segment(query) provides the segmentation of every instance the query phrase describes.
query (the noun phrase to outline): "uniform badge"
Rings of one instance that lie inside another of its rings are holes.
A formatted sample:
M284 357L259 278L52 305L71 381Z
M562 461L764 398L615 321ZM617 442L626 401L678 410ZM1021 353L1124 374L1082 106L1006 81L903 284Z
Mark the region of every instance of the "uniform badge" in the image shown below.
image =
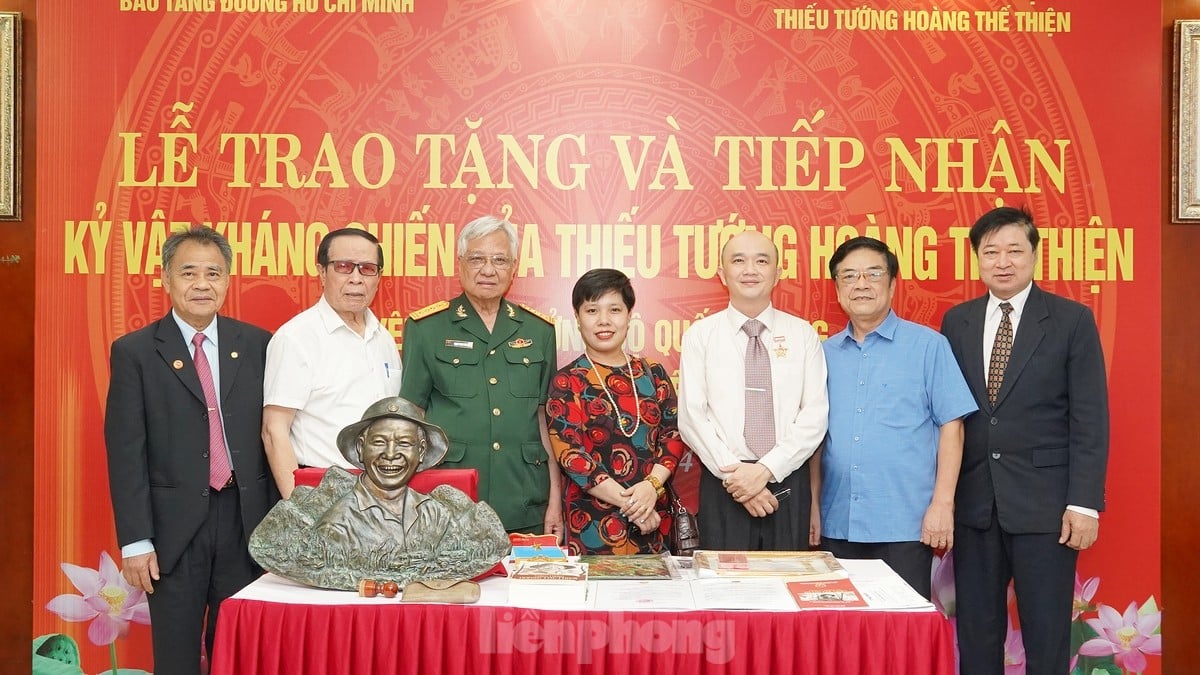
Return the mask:
M554 326L556 322L554 318L543 313L525 304L520 304L521 308L532 315L541 319L552 326ZM510 312L512 309L510 305Z
M782 359L787 357L788 352L788 348L785 342L786 340L786 336L775 336L774 341L776 342L775 351L774 349L776 357Z
M533 340L526 338L519 338L507 343L512 348L516 349L525 348L529 347L533 345Z
M450 307L450 303L446 300L441 300L411 313L410 318L414 320L419 320L438 313Z
M463 305L459 304L455 309L455 313L458 318L467 318L467 313Z
M473 349L474 344L473 341L469 341L453 339L444 339L444 346L447 347L462 349Z
M511 304L506 304L507 315L511 319L516 319L516 312Z

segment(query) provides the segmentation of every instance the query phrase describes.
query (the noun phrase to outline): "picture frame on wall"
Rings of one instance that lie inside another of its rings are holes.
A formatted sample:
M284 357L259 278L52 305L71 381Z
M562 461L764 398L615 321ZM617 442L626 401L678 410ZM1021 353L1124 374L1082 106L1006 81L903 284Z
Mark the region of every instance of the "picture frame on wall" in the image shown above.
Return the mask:
M1200 26L1200 20L1176 20L1175 27L1174 91L1172 117L1173 121L1172 152L1173 157L1172 176L1172 220L1177 223L1200 222L1200 129L1197 124L1197 116L1200 112Z
M13 12L0 12L0 220L21 220L21 141L20 126L22 117L21 94L21 14Z

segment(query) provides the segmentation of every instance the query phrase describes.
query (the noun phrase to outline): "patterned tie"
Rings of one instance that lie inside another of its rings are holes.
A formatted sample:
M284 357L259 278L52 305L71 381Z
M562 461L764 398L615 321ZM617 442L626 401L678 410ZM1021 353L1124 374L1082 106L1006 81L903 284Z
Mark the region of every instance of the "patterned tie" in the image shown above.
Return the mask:
M769 355L759 336L765 327L759 320L751 319L742 326L742 330L749 336L745 358L745 413L744 436L749 448L757 457L761 458L774 447L776 440L773 407L773 396L771 370Z
M202 345L205 339L205 334L197 332L193 337L192 342L195 348L193 356L196 369L205 397L208 411L209 438L210 477L209 484L213 489L218 490L224 488L232 475L232 471L227 454L220 413L217 403L217 398L210 366Z
M1002 318L996 333L989 365L987 388L989 403L994 407L1012 351L1013 335L1010 317L1013 307L1009 302L1002 302L999 306L1003 314Z

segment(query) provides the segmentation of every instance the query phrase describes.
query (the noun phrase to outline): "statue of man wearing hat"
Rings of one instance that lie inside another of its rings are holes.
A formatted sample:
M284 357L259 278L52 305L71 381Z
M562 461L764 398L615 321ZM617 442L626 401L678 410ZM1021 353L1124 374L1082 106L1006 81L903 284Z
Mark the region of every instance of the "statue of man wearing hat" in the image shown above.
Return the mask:
M448 485L440 485L427 495L410 489L409 482L417 472L439 464L449 449L448 437L441 428L426 421L420 409L404 398L390 397L370 405L360 421L347 426L337 436L337 446L345 458L364 472L357 478L336 467L329 469L318 488L298 488L289 499L278 503L251 537L249 549L262 568L284 577L321 587L353 589L362 578L405 582L415 579L468 579L490 568L506 551L508 541L498 516L486 503L474 503L466 494Z
M338 434L337 445L343 456L354 465L364 470L352 492L329 509L317 524L317 531L333 541L343 541L355 548L372 549L386 542L395 542L406 547L416 545L426 548L439 545L450 523L450 510L437 499L409 489L407 485L415 473L440 463L448 449L447 437L440 427L425 422L414 405L403 398L381 400L368 409L361 421L347 426Z

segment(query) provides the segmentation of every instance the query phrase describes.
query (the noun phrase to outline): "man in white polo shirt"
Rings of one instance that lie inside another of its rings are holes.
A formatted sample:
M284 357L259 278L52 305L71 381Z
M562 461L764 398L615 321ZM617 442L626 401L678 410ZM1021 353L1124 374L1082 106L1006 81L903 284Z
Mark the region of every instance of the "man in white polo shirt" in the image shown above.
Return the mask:
M329 233L319 245L317 260L323 293L318 303L292 318L277 331L268 346L264 384L263 439L273 475L282 497L287 498L294 488L293 471L300 466L351 466L336 447L336 436L343 427L358 420L371 403L400 393L401 365L394 340L369 308L380 283L383 253L377 239L366 231L346 228Z

